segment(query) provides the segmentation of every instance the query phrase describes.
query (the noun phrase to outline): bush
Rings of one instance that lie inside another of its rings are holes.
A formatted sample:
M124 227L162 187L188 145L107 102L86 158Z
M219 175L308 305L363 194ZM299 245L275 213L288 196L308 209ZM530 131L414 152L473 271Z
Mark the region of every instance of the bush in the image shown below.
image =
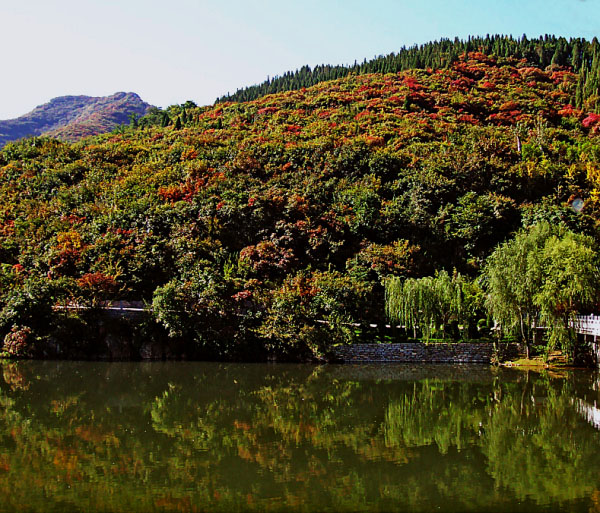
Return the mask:
M285 281L280 288L273 291L265 300L265 314L261 324L256 331L263 341L267 351L285 359L318 359L325 355L331 346L341 343L349 343L354 339L355 333L351 324L354 320L354 312L360 312L368 316L368 305L372 302L373 288L371 284L334 271L309 273L304 271Z
M26 326L13 326L10 332L5 336L3 346L3 353L10 357L17 358L29 357L33 356L34 348L34 338L32 329Z

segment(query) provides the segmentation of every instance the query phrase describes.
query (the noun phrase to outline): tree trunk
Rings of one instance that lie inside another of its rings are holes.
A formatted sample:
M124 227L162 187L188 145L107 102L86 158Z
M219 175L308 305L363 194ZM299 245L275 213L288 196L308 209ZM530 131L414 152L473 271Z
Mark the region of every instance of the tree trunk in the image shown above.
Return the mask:
M529 375L530 371L528 369L526 372L526 381L524 385L523 390L521 397L520 411L521 415L523 415L525 408L526 396L528 391L529 385Z
M537 324L535 318L532 322L532 342L535 347L537 344ZM528 342L527 347L527 357L529 360L530 356L530 347Z
M520 315L520 324L522 339L526 346L526 358L530 360L530 343L528 338L525 332L524 324L524 320L522 315Z

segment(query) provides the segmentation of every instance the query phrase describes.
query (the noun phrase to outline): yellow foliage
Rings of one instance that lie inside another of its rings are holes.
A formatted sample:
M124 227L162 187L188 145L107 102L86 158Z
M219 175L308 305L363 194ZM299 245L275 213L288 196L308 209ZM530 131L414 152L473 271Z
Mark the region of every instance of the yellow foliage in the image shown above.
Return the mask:
M75 231L70 231L68 232L62 232L57 234L57 242L61 250L80 250L83 246L80 234Z
M591 162L586 162L586 170L587 178L590 183L595 186L600 185L600 169L595 164Z
M600 190L597 188L595 188L591 190L589 196L590 201L595 204L599 202L600 200Z
M570 165L567 172L567 175L566 175L569 180L571 180L575 179L578 173L578 166L575 164Z

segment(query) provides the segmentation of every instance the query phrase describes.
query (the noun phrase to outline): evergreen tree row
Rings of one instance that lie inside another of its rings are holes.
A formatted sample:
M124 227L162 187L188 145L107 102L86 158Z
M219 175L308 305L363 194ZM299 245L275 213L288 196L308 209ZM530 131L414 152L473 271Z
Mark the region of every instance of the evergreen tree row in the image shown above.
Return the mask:
M570 68L579 74L575 106L579 109L587 99L592 99L591 104L598 110L600 93L600 44L596 37L590 42L582 38L567 38L550 35L529 39L524 35L519 39L502 35L487 35L483 37L470 37L466 40L454 39L446 39L408 48L404 47L397 53L393 53L350 65L320 65L313 68L307 65L294 72L290 71L259 84L240 89L233 94L220 97L217 102L233 101L240 102L250 101L269 94L309 87L320 82L342 78L350 74L393 73L411 69L442 69L448 67L466 52L477 51L494 57L510 57L526 60L529 65L544 69L549 66Z

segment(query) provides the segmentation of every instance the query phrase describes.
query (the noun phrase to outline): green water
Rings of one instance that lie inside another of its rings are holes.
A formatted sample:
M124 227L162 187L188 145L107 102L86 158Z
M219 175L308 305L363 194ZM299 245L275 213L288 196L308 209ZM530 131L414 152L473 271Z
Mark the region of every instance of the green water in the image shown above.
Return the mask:
M600 433L594 425L594 401L599 400L598 375L584 370L543 375L473 366L331 366L191 363L187 362L131 363L39 362L0 362L0 511L556 511L600 512Z

